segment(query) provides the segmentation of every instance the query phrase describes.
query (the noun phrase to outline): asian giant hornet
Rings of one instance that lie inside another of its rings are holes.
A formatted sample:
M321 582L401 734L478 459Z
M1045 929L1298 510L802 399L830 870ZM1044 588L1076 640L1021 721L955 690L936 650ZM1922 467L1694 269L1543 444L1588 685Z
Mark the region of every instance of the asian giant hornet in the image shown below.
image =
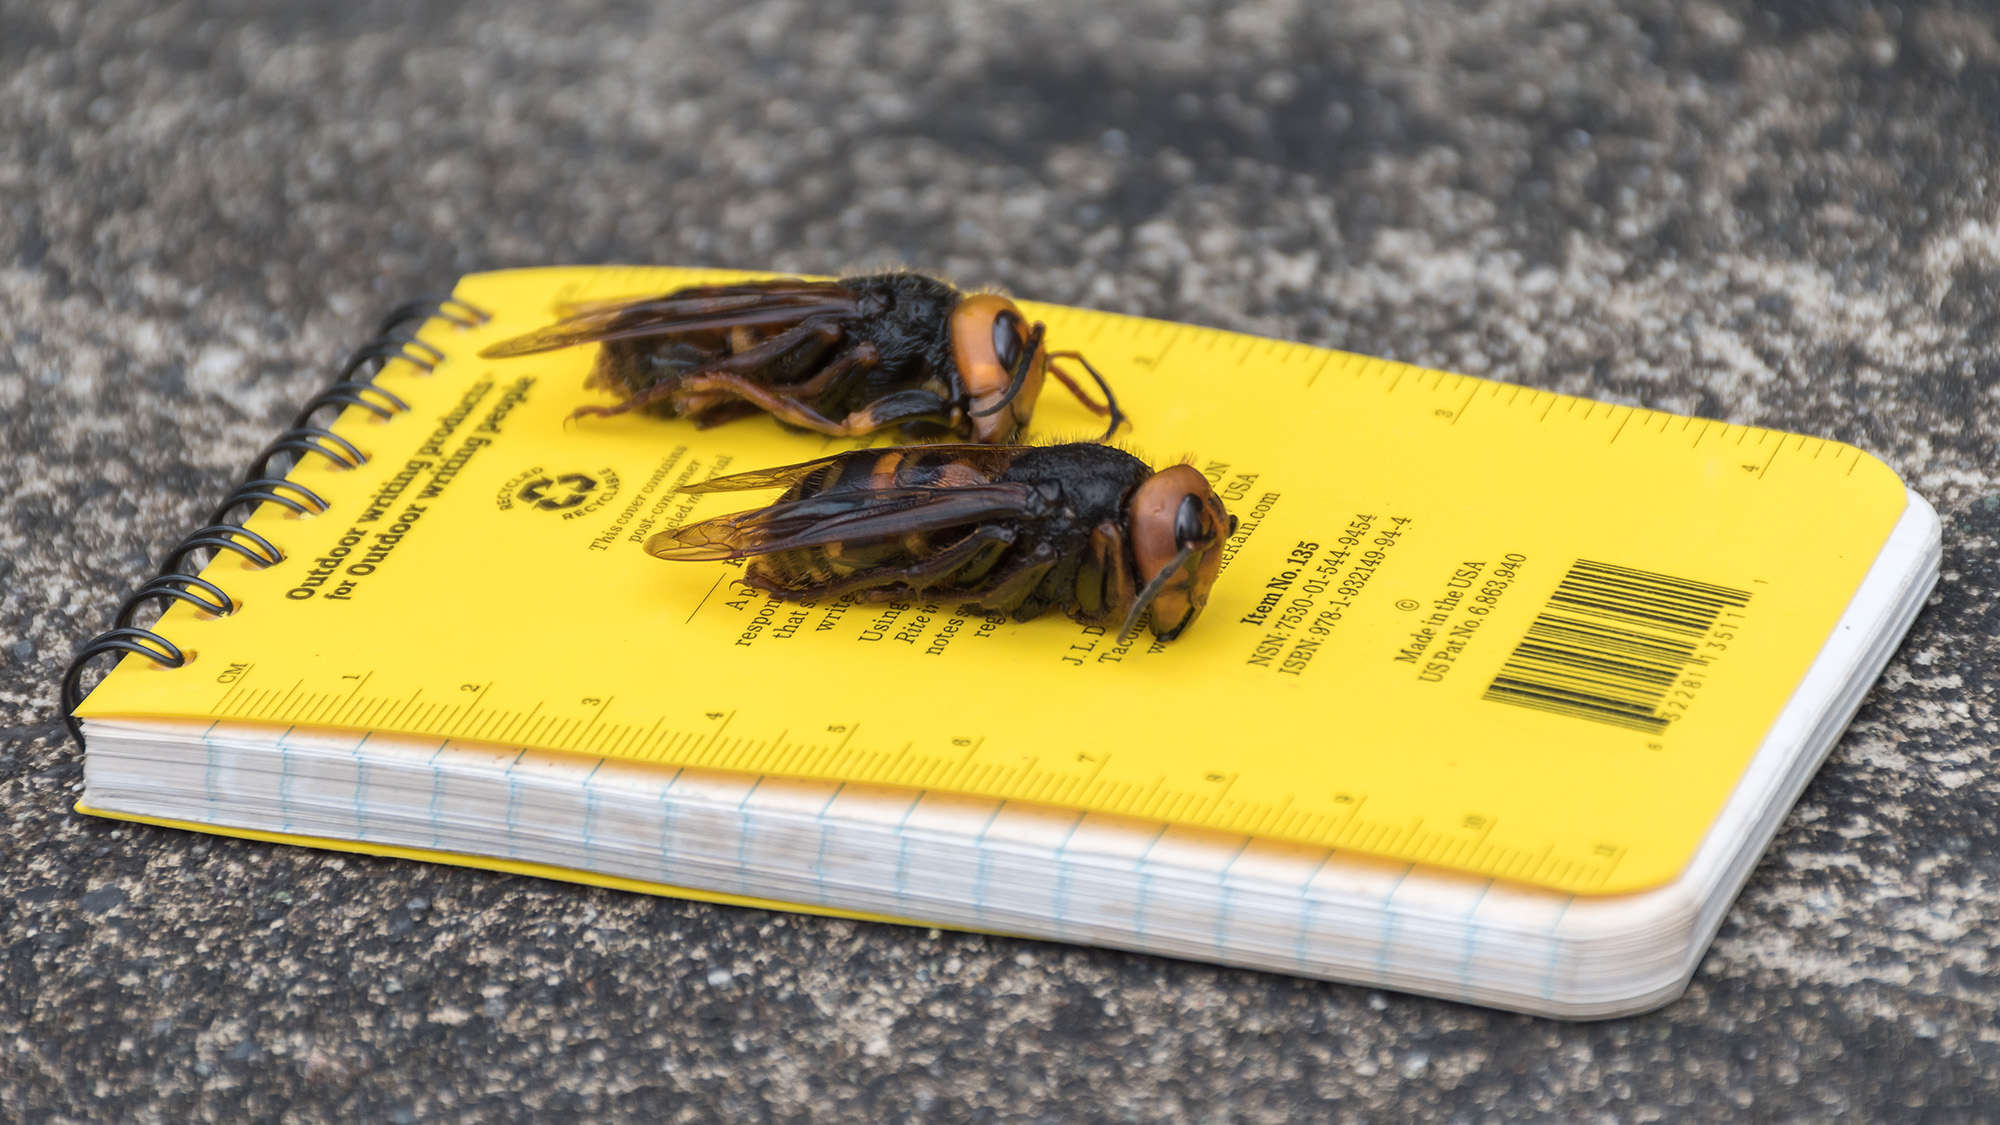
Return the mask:
M966 294L940 281L916 273L891 273L824 281L786 279L686 288L654 298L579 306L557 323L482 350L483 358L506 358L588 343L603 345L587 385L620 395L617 405L581 407L572 416L613 415L633 410L691 419L704 427L762 411L784 423L833 436L857 436L895 425L914 438L936 436L987 444L1014 441L1032 415L1046 376L1052 374L1094 413L1111 419L1106 439L1125 421L1107 382L1078 352L1048 352L1042 323L1029 324L1013 301L995 294ZM1074 359L1095 380L1106 401L1098 404L1056 362Z
M1177 638L1199 616L1221 566L1222 547L1238 526L1200 472L1182 463L1157 472L1129 453L1104 445L1076 443L1043 447L951 444L856 450L790 466L711 479L683 489L697 493L784 488L781 498L766 507L720 516L656 534L645 545L651 555L674 562L750 558L743 581L784 600L809 600L853 595L867 601L936 600L1024 621L1056 608L1082 624L1118 626L1119 644L1127 644L1149 614L1152 632L1163 641Z

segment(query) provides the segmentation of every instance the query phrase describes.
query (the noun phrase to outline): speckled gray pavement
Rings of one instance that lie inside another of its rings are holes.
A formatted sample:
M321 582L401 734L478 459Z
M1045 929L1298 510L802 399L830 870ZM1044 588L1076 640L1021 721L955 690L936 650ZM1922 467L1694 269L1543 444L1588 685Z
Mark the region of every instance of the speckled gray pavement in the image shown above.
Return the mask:
M2000 23L1981 10L1923 3L1618 4L1571 0L1120 5L1116 20L1058 2L582 4L1 3L0 41L0 1122L819 1121L1987 1120L2000 1115L2000 821L1994 807L1996 535L2000 535ZM607 260L834 271L899 262L1040 298L1248 330L1630 403L1841 438L1887 457L1945 516L1945 577L1930 608L1760 866L1682 1001L1640 1018L1573 1026L1424 999L1111 952L710 907L474 872L254 845L77 817L78 756L61 735L52 685L69 655L391 302L479 268Z

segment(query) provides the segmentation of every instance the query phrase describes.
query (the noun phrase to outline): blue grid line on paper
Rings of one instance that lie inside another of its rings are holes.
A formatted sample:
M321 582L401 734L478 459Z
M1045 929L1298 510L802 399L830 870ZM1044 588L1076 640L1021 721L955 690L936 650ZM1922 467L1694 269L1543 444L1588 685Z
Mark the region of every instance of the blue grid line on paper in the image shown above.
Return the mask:
M1067 849L1088 813L1079 811L1068 832L1055 850L1056 881L1052 914L1054 926L1058 940L1068 940L1067 898L1069 873L1069 864L1066 858Z
M1219 891L1214 946L1219 951L1227 951L1226 936L1227 928L1230 921L1230 906L1232 889L1228 879L1228 874L1247 851L1254 838L1246 836L1242 845L1229 862L1215 876Z
M913 798L895 827L898 849L896 870L893 882L893 890L896 900L898 914L906 913L907 893L906 873L908 836L906 832L907 822L922 800L923 796L920 791Z
M1548 960L1541 987L1542 998L1552 1004L1555 1002L1554 983L1562 956L1562 943L1556 938L1555 933L1571 905L1575 904L1576 896L1571 895L1565 901L1562 907L1551 921L1545 932L1549 940L1549 949Z
M1383 917L1376 961L1377 965L1377 982L1386 982L1389 978L1389 960L1398 918L1391 904L1396 894L1415 867L1410 864L1398 877L1395 883L1382 898L1379 904Z
M1311 896L1310 889L1316 879L1333 861L1337 852L1330 849L1322 863L1309 874L1299 888L1301 908L1294 954L1294 961L1301 972L1307 971L1310 960L1307 950L1307 942L1312 929L1313 917L1319 905Z
M203 731L202 736L205 752L204 786L206 791L207 818L211 823L216 820L215 808L218 800L216 778L218 767L216 747L210 736L220 723L219 719Z
M677 769L659 788L657 800L661 817L659 835L659 881L672 885L678 881L674 878L675 866L671 857L671 838L676 817L676 807L671 797L672 791L685 769Z
M1464 918L1465 932L1465 950L1459 973L1460 998L1470 1002L1472 995L1473 966L1477 945L1481 936L1481 928L1473 917L1497 881L1489 879L1466 912Z
M528 751L524 747L503 773L508 791L504 818L507 831L508 851L508 859L518 858L519 852L517 832L517 815L519 792L519 785L514 773L515 767L519 765Z
M987 834L1000 815L1008 806L1009 802L1001 801L973 840L978 847L978 862L976 867L972 894L975 919L984 924L986 908L986 883L990 852L983 846Z
M447 741L440 744L427 763L432 775L432 785L429 809L429 818L432 830L432 839L431 848L436 851L441 849L440 813L445 775L437 766L438 758L451 743Z
M760 775L736 806L739 841L737 851L737 870L738 892L747 896L754 894L749 884L749 851L756 832L750 817L745 814L745 807L766 779Z
M289 787L292 763L290 751L286 741L289 736L297 727L289 727L279 738L277 745L281 760L281 769L278 790L281 832L289 834L292 830L292 825L289 807Z
M826 889L825 865L828 849L829 834L833 827L826 815L827 811L845 788L847 783L839 784L814 816L819 826L819 844L815 854L814 875L818 902L830 905Z
M584 799L584 814L582 827L583 865L586 869L594 869L594 851L595 847L594 824L597 812L597 793L592 781L606 760L600 758L581 782L581 788Z
M1138 874L1137 895L1134 917L1134 933L1141 937L1149 936L1146 921L1147 909L1149 901L1151 876L1146 870L1146 865L1151 853L1168 831L1170 826L1163 823L1158 833L1134 862L1134 871Z
M366 787L367 760L362 754L362 748L372 736L372 732L365 732L351 752L356 771L355 786L353 799L356 839L365 841L368 837L364 811L364 795Z

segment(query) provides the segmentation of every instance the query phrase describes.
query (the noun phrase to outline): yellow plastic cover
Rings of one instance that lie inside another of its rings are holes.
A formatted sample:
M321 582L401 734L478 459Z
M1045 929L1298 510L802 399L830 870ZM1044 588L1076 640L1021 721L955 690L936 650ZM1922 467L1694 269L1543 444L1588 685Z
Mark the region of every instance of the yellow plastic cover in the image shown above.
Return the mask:
M203 717L426 734L659 763L920 787L1098 810L1337 847L1581 893L1623 893L1661 885L1680 873L1905 508L1904 485L1878 460L1842 444L1601 403L1294 344L1136 318L1027 303L1057 349L1079 348L1105 373L1136 423L1120 440L1158 466L1188 457L1241 520L1206 614L1177 642L1130 644L1054 614L1026 623L957 613L954 604L786 604L748 590L737 565L658 562L641 545L655 531L774 499L774 494L681 495L676 488L712 475L799 462L849 446L754 418L710 429L637 415L570 420L576 406L611 400L583 387L595 347L484 362L480 348L548 323L568 304L756 275L665 269L569 268L474 274L455 293L494 316L477 329L433 319L421 335L447 357L432 373L393 361L378 380L415 409L384 421L352 408L334 427L372 457L352 471L311 456L291 474L332 504L310 519L264 504L249 523L288 556L263 571L226 552L202 573L242 603L221 619L175 604L155 628L195 657L179 670L128 657L78 709L86 717ZM1094 434L1102 424L1052 384L1033 423L1037 441Z

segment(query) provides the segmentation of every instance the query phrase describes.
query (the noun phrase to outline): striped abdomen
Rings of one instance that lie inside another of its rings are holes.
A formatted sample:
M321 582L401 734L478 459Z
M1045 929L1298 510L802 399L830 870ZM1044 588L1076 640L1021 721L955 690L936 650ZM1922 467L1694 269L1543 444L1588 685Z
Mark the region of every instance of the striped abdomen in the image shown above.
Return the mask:
M898 490L950 488L994 483L998 474L991 471L998 450L988 446L971 455L949 447L888 448L869 456L852 455L833 460L786 491L779 502L875 492L886 505L896 502L890 494ZM844 580L859 573L908 567L923 562L962 539L971 529L957 526L782 550L755 557L748 563L749 573L782 590L803 592ZM993 569L995 558L973 568L956 572L950 587L961 587ZM972 462L974 456L990 466L984 471Z

